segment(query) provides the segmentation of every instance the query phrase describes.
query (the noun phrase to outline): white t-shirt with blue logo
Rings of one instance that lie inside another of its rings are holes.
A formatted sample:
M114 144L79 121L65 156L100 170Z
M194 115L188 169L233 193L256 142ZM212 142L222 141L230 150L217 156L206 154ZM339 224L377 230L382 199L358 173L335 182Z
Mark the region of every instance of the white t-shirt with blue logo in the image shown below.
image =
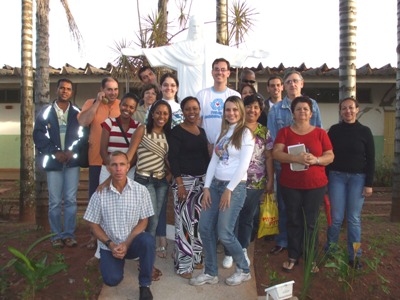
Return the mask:
M202 126L205 131L209 143L214 144L220 134L224 103L227 98L234 95L240 97L240 94L234 90L227 88L222 92L218 92L212 87L201 90L196 96L200 103L201 110L200 115L202 118Z

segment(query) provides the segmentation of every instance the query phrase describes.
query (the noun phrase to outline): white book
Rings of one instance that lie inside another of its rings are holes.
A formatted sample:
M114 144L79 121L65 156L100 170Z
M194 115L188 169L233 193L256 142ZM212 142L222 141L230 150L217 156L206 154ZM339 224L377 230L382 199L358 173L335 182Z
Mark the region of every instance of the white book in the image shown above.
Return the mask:
M306 152L306 149L304 144L298 144L294 145L288 146L288 153L293 155L297 155L303 152ZM308 169L308 167L302 164L296 163L290 163L290 169L293 171L303 171Z

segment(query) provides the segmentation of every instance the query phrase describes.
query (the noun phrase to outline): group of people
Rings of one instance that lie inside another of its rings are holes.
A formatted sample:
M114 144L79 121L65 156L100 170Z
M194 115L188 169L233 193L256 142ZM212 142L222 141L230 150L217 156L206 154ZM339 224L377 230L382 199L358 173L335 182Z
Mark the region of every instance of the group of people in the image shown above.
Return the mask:
M303 246L305 232L309 238L317 236L313 234L324 195L328 189L332 212L332 226L328 228L326 251L334 251L345 213L347 217L349 262L356 269L362 268L359 258L361 250L354 254L353 243L361 240L361 211L364 197L371 195L374 169L374 145L371 130L357 121L359 105L356 99L348 98L341 101L339 107L341 121L327 132L323 130L318 103L300 93L305 81L298 71L290 71L282 78L275 76L268 79L267 88L270 98L265 100L256 90L255 74L250 70L243 71L238 92L228 87L230 64L225 58L217 58L212 63L213 86L178 101L179 80L172 72L162 75L158 86L154 71L149 67L144 67L138 72L143 86L140 100L135 94L127 93L119 100L118 80L110 77L103 79L101 90L94 99L87 100L81 110L71 103L72 81L62 78L57 85L57 99L42 111L35 123L34 138L37 149L43 156L43 166L47 172L49 191L49 221L53 235L51 241L54 247L73 247L78 245L74 235L76 212L76 195L79 182L78 151L82 128L90 126L89 147L89 204L83 218L89 222L94 239L98 241L96 257L100 259L100 268L105 284L115 286L123 279L124 259L139 258L140 299L152 299L150 283L160 278L162 272L154 267L156 249L160 257L166 257L166 210L169 186L174 199L175 231L174 264L177 275L189 279L190 285L216 284L218 280L217 243L222 243L225 253L223 268L229 268L235 263L236 271L224 281L229 285L238 285L251 278L247 248L253 239L258 220L259 205L266 193L276 193L279 211L279 234L274 237L276 244L271 250L271 254L278 254L287 249L288 255L281 268L290 273L307 250ZM305 149L297 154L290 153L290 147L302 145ZM193 277L194 269L204 269L200 275ZM61 219L63 198L64 202L63 225ZM314 265L312 271L317 272L318 266ZM287 95L282 99L283 89ZM160 241L157 248L156 235Z

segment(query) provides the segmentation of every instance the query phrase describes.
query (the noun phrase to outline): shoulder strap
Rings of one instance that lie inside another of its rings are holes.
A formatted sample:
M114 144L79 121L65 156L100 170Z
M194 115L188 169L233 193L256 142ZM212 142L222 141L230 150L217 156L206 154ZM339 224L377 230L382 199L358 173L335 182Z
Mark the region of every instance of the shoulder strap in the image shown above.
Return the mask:
M116 121L121 131L121 133L122 133L125 140L128 146L128 148L130 144L124 131L120 122L119 117L118 118L117 116Z

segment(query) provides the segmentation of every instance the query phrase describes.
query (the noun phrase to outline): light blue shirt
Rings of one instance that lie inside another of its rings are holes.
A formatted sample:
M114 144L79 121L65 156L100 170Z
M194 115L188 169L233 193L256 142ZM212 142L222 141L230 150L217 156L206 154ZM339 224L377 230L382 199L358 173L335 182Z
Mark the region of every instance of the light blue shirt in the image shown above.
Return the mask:
M269 114L268 112L267 127L270 132L273 141L275 141L278 132L281 128L289 126L293 124L293 118L291 108L291 100L286 96L283 100L274 104L270 109ZM320 115L320 110L317 103L314 99L310 99L312 102L312 108L313 106L312 116L310 120L310 124L318 127L322 128L322 123Z

